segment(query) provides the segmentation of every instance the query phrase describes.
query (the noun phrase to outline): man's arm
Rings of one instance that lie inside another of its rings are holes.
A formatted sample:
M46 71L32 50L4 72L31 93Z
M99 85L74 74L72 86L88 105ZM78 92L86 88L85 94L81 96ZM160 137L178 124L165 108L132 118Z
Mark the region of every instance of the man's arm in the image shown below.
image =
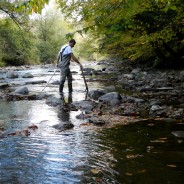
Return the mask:
M77 58L75 57L73 53L71 53L71 59L75 62L79 64L82 69L83 67L82 65Z

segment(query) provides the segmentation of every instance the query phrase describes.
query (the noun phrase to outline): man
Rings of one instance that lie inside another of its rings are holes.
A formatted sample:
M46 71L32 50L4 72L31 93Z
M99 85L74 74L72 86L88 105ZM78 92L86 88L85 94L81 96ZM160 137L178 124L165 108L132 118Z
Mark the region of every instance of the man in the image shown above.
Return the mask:
M66 78L67 76L68 84L69 93L72 93L73 89L72 88L72 75L69 67L70 63L71 60L79 64L82 70L82 66L81 64L78 60L74 55L72 51L72 48L75 46L76 42L74 39L71 39L68 44L62 47L58 55L57 62L57 67L59 67L61 72L61 76L59 88L59 92L62 96L63 92L63 89Z

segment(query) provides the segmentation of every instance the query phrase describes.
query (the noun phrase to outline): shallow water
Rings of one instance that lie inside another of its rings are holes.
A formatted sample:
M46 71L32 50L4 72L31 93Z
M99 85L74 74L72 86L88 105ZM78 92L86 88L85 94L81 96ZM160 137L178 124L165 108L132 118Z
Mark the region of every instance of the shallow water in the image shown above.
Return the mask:
M6 129L4 133L8 133L24 129L28 126L34 124L38 126L38 130L32 131L29 137L11 136L0 139L0 183L40 184L85 183L132 183L175 183L177 184L184 183L184 142L170 133L176 130L184 130L183 123L156 121L146 121L124 126L118 126L108 129L98 129L91 127L79 126L86 120L80 120L76 119L76 115L80 114L80 111L67 112L61 111L55 107L51 107L45 104L45 100L40 100L36 101L20 101L10 102L0 101L0 125ZM85 99L85 87L82 79L80 75L74 73L74 91L72 96L72 101L76 101ZM36 76L34 79L44 80L48 81L53 73L48 71L48 69L34 69L29 71ZM74 128L66 131L60 132L52 126L64 122L70 122L74 124ZM58 86L53 85L49 85L45 91L58 97ZM41 92L45 84L41 85L28 85L29 90L33 92ZM89 84L89 89L104 88L105 84L94 82ZM66 102L71 99L68 99L67 87L64 88ZM53 80L59 80L59 72L53 78ZM78 67L74 66L71 68L78 72ZM19 82L27 79L19 78ZM20 71L20 75L27 71Z

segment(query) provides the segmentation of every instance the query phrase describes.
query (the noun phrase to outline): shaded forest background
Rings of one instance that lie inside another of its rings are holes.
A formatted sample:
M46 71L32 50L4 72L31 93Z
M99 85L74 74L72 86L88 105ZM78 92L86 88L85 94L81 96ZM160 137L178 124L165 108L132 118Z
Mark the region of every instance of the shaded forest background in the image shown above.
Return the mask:
M37 0L27 0L23 1L19 0L2 0L0 3L0 66L13 65L18 65L42 63L53 63L60 48L64 43L65 45L70 38L74 38L78 41L75 49L75 54L80 56L81 60L98 60L103 58L114 57L121 59L125 59L131 62L142 63L156 67L180 67L184 65L184 5L183 0L110 0L106 1L102 0L50 0L51 6L47 7L49 0L35 1Z

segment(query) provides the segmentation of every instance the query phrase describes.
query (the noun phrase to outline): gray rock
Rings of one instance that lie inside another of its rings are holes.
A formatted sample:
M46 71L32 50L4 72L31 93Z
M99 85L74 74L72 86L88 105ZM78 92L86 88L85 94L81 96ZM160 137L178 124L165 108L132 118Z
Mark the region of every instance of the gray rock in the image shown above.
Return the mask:
M179 138L184 138L184 131L173 131L170 133Z
M54 107L59 105L63 105L63 101L61 99L51 96L47 98L46 103L47 105L54 106Z
M37 100L40 100L48 98L50 95L51 97L51 95L43 93L41 94L37 94L36 97Z
M140 73L141 69L139 68L135 68L137 69L134 69L130 72L133 74L135 74Z
M79 119L86 119L90 117L89 115L81 113L82 114L77 115L76 118Z
M9 71L6 73L6 77L11 79L16 78L20 77L19 76L19 74L15 71L11 71L13 70Z
M60 131L64 131L72 128L75 126L70 122L64 122L64 123L53 125L52 127Z
M150 100L149 106L151 107L157 105L161 105L162 103L160 101L156 100L152 100L151 102Z
M54 85L59 85L60 83L60 81L58 80L54 81L50 83Z
M111 106L115 106L121 103L121 100L122 98L120 94L116 92L112 92L108 93L100 97L99 96L99 100L98 98L99 102L107 103L111 105Z
M152 112L158 111L163 109L161 106L157 105L153 105L150 109L150 111L154 111Z
M15 90L15 93L18 94L26 95L29 94L29 91L27 87L25 86L23 86Z
M105 123L106 122L102 120L97 117L93 117L89 119L89 123L91 123L95 125L104 125Z
M94 102L85 100L82 101L74 102L70 105L77 107L75 108L80 109L81 109L85 111L92 111L94 107Z
M24 83L26 84L39 84L48 83L46 81L42 80L39 80L35 81L28 81Z
M4 88L9 87L9 84L7 83L0 83L0 88Z
M108 92L104 90L96 89L98 90L93 90L89 91L88 96L93 99L96 100L98 100L98 98L106 94Z
M30 73L26 73L21 77L24 78L34 78L34 76Z

